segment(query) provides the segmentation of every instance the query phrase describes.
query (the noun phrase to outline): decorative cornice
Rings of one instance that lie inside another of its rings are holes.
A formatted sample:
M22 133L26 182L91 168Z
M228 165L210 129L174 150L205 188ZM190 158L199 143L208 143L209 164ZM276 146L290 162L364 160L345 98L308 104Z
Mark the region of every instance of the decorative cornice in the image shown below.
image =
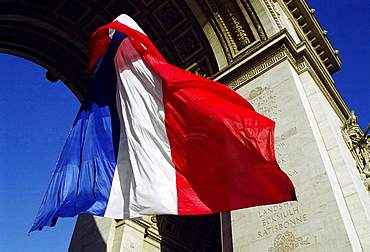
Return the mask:
M330 42L326 36L328 32L322 29L320 25L314 15L314 10L308 6L306 1L300 0L292 1L294 0L283 0L289 13L296 22L293 23L304 39L308 41L320 59L322 63L328 70L332 74L341 69L340 68L341 61L338 55L339 51L335 50Z
M297 45L293 40L285 29L284 29L266 41L258 43L242 54L240 55L240 59L210 78L229 86L235 90L248 83L284 60L288 60L298 73L301 74L307 70L321 91L333 108L343 122L348 116L350 112L348 108L340 95L334 85L334 81L329 73L319 61L316 56L312 48L304 41Z
M285 60L288 60L295 69L299 75L300 74L308 70L317 84L318 82L322 87L323 83L310 65L305 56L296 59L284 44L273 53L264 58L261 59L257 64L253 64L253 66L245 69L237 74L237 76L223 83L235 90L246 84L253 79L256 78ZM328 95L330 94L324 89L325 90L321 90Z
M296 61L295 63L295 67L298 73L300 74L304 72L304 71L308 71L309 70L308 67L309 69L309 64L304 56L303 57ZM310 70L312 70L311 68Z

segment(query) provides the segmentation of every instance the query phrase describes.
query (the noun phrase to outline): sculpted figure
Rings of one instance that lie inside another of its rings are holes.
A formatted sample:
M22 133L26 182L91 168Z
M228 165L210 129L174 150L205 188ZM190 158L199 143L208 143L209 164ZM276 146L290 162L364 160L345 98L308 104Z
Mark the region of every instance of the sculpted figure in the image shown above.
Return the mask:
M367 135L369 129L366 130L365 135L361 130L360 126L358 124L358 119L355 115L355 111L351 111L350 115L343 125L342 130L343 136L345 140L356 154L359 159L361 163L357 165L360 172L361 178L366 188L370 191L370 135Z
M344 123L342 129L343 136L348 144L355 150L358 155L359 153L358 144L361 140L362 135L361 137L360 131L361 133L360 127L358 124L358 119L356 115L355 117L355 111L351 111L351 113L349 117Z
M362 147L361 150L362 157L363 159L364 167L362 171L363 176L362 176L365 186L369 191L370 189L370 135L367 135L365 138L365 142Z
M363 182L366 188L366 189L370 191L370 162L368 162L365 166L362 172L362 176Z
M355 117L355 111L351 111L351 113L344 126L344 130L347 134L350 140L350 144L355 152L359 158L362 158L360 144L361 146L361 140L363 140L363 137L361 133L361 129L359 125L358 124L358 119L356 115Z
M365 166L369 164L370 160L370 135L367 135L364 139L363 143L360 144L361 149L361 153L363 160Z

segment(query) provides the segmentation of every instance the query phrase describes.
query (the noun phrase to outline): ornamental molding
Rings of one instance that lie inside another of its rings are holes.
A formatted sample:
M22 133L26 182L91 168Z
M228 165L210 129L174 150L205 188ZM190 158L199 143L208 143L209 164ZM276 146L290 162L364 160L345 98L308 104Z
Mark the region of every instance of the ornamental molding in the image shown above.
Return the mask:
M225 84L231 88L235 90L241 87L246 84L253 79L254 79L261 75L283 61L287 59L297 72L299 74L300 74L308 70L316 82L322 85L322 82L318 76L314 71L310 64L307 60L305 56L301 56L300 58L296 59L289 50L287 46L283 45L275 50L270 50L271 54L267 52L268 56L264 57L260 60L256 60L248 64L251 67L244 68L241 70L235 70L233 74L234 78L226 80ZM237 68L241 69L242 67L240 66Z
M270 4L270 0L263 0L270 13L273 18L275 22L278 27L279 30L282 30L283 28L283 27L278 17L278 15L275 9L275 7Z
M317 66L317 60L305 41L295 46L286 30L283 30L267 41L260 41L250 48L241 54L237 61L211 78L224 84L235 90L236 90L247 84L254 79L257 78L282 62L287 60L299 75L303 74L307 72L328 101L338 116L343 121L348 117L349 111L340 95L336 89L333 80L321 66Z
M237 60L239 56L252 47L257 42L267 40L264 29L259 20L257 15L248 0L233 1L223 0L210 0L205 2L201 1L197 1L197 2L207 16L220 42L225 55L229 64Z
M229 83L224 83L227 85L231 88L235 90L239 88L244 85L251 80L259 76L263 73L270 69L281 62L286 59L288 55L286 51L284 46L283 46L273 54L263 59L257 64L253 67L245 69L243 72L239 73L235 79L230 81Z
M232 1L224 0L210 0L209 3L214 17L219 26L222 31L223 36L225 36L228 45L231 50L233 56L238 54L243 49L258 39L253 33L252 31L254 24L252 25L248 23L247 18L249 18L249 12L247 15L243 15L239 10L238 12L238 8Z
M267 37L264 29L260 21L250 3L248 0L241 0L241 1L253 24L258 34L259 38L263 41L267 40Z
M310 68L309 70L309 65L305 57L303 55L303 57L296 61L295 63L295 67L298 73L300 74L306 71L312 70Z

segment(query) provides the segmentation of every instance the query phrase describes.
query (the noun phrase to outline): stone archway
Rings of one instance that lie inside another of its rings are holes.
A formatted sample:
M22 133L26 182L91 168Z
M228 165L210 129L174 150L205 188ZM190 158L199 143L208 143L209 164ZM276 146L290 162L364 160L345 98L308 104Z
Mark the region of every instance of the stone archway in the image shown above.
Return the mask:
M167 1L160 5L153 1L135 1L135 4L119 1L26 1L8 1L0 3L2 11L0 15L0 52L19 56L34 62L48 69L47 78L51 81L62 80L80 100L84 97L90 76L84 73L89 56L89 41L92 34L98 27L110 22L121 13L127 13L135 18L167 59L172 63L185 69L195 62L206 65L205 68L209 76L217 71L217 66L211 49L200 26L192 13L183 1Z
M276 152L283 157L279 160L292 175L296 176L301 194L299 206L283 205L276 213L282 214L289 209L301 215L292 219L295 226L288 234L296 245L306 237L315 241L299 245L327 248L336 243L337 248L358 248L369 244L364 227L369 227L369 221L362 217L368 207L363 200L368 193L358 185L362 182L354 175L357 171L350 153L341 138L340 125L351 113L335 88L331 75L340 69L340 59L313 14L305 0L130 0L92 1L63 0L59 1L3 0L0 4L0 52L16 55L32 61L48 69L47 78L51 81L62 80L80 100L84 97L88 84L89 76L84 73L89 53L88 47L90 36L96 28L109 22L122 13L129 14L137 21L169 62L189 71L214 79L237 89L239 93L251 100L257 110L277 121L277 138L280 142ZM105 231L89 230L78 221L75 232L78 243L71 243L70 252L90 243L94 231L105 235L99 239L105 247L119 246L130 251L136 244L122 244L125 229L136 232L138 246L152 245L159 249L160 238L156 223L152 221L118 221L94 218L94 225L100 225ZM224 243L233 231L233 240L229 242L229 249L280 249L279 245L273 248L273 235L277 241L282 237L273 226L267 226L256 208L238 212L225 220L232 223L227 237L220 237ZM197 230L191 229L188 233L180 234L182 224L186 225L187 219L166 217L159 226L169 225L161 232L168 237L178 237L187 241ZM206 233L210 232L201 217L195 217L193 223ZM329 244L325 238L327 233L336 233L336 239ZM326 192L322 196L311 200L318 191ZM313 218L317 228L311 230ZM316 238L321 237L321 244L316 242ZM250 230L245 229L246 224L252 226ZM296 155L298 150L305 155ZM328 218L333 221L327 226ZM179 232L172 236L172 230ZM84 242L78 237L86 237ZM169 249L174 244L166 244Z
M36 63L47 69L46 78L53 82L59 79L65 83L78 98L82 100L88 87L90 75L84 73L89 57L89 41L92 34L97 28L110 22L117 16L122 13L128 14L135 19L169 62L179 67L205 77L211 77L240 59L243 52L262 41L266 40L266 36L258 19L248 1L214 0L168 0L159 3L155 0L101 1L79 1L71 0L55 1L9 0L0 3L0 52L15 55ZM163 234L171 240L171 236L163 227L163 223L175 223L179 225L178 231L182 226L189 228L186 224L188 220L196 226L190 228L189 234L194 233L199 236L200 231L206 222L205 218L212 217L209 222L210 228L205 230L207 234L215 234L211 231L220 228L218 217L211 216L203 217L195 216L191 217L166 217L162 222ZM218 241L215 248L219 249L220 237L216 235L213 239ZM197 242L200 248L205 247L207 243ZM212 235L204 235L204 239L209 239ZM172 247L167 242L166 247ZM186 247L187 243L181 244ZM189 238L189 242L194 241Z
M239 5L233 1L219 0L184 0L178 1L168 0L159 3L153 0L130 1L120 1L116 0L106 1L76 1L72 0L56 1L33 1L29 0L15 1L1 1L0 6L2 11L0 15L0 52L19 56L39 64L48 70L46 77L51 81L62 80L81 101L85 94L90 76L84 73L89 56L89 41L92 34L98 27L110 22L121 13L126 13L135 19L169 62L179 67L206 77L210 77L231 63L243 49L249 45L266 38L262 28L248 1L240 1ZM240 8L241 3L245 8Z

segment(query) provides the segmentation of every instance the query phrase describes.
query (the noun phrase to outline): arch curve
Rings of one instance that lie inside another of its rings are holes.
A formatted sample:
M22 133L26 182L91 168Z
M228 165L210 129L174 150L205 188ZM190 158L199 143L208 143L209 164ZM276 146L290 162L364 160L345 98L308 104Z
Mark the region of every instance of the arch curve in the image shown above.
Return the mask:
M1 12L0 17L0 52L19 56L36 63L48 70L46 77L51 81L62 80L81 101L84 96L91 76L84 73L89 57L89 41L92 34L98 27L110 22L121 13L126 13L136 20L166 59L171 63L179 67L204 76L210 77L229 64L248 43L251 37L253 41L260 40L255 28L249 28L252 22L248 18L246 0L231 1L227 0L183 0L179 1L169 0L159 2L154 0L102 1L98 0L90 1L76 1L72 0L54 1L9 0L0 3ZM245 6L244 13L240 11L240 6ZM223 10L223 6L227 6L229 10Z

